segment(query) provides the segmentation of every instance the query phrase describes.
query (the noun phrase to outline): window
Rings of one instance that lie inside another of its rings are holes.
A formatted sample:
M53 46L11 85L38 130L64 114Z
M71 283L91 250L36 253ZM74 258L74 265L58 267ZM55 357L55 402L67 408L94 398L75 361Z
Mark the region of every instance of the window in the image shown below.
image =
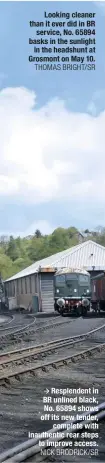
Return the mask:
M25 292L27 295L27 280L25 276Z
M17 280L17 294L19 294L19 280Z
M80 274L79 277L79 283L81 284L85 284L83 283L88 284L89 284L89 276L87 275Z
M73 273L72 275L72 273L68 273L67 275L66 273L66 280L77 280L78 276L77 278L77 274Z
M9 297L11 297L11 283L9 283Z
M23 294L23 279L21 279L21 294Z
M13 297L13 280L11 283L11 297Z
M8 284L8 295L10 298L10 281Z
M34 275L35 281L35 293L37 293L37 275L38 274Z
M13 295L13 282L9 282L8 287L8 297L12 297Z
M13 281L13 297L15 297L15 281Z
M61 282L61 284L64 283L65 283L65 275L59 275L55 277L56 286L57 284L58 286Z
M12 295L12 282L10 282L10 298Z
M32 284L31 275L29 278L29 283L30 293L32 293Z
M6 289L7 289L7 294L9 298L9 284L8 282Z

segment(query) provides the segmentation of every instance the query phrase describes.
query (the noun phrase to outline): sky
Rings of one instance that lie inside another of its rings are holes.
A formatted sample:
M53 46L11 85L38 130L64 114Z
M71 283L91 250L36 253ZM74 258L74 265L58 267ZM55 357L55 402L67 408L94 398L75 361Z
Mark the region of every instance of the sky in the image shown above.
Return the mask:
M0 133L0 235L19 235L24 236L33 233L38 227L44 234L51 233L56 227L64 227L75 226L80 230L87 228L93 229L99 225L105 226L105 60L104 56L105 36L105 2L99 2L30 2L0 2ZM44 12L62 11L67 12L96 12L96 71L36 71L33 63L29 63L28 56L33 53L28 38L35 38L35 31L30 28L29 21L43 21Z

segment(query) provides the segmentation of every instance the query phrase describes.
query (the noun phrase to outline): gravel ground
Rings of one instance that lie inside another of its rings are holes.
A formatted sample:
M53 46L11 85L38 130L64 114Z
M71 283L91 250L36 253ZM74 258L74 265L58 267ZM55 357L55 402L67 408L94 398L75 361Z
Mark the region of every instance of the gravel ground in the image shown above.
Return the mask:
M104 320L103 319L97 320L91 320L91 324L89 319L87 324L87 320L83 320L77 319L79 320L73 320L71 323L59 326L51 327L47 330L43 331L34 332L34 334L30 334L25 337L25 342L23 339L22 343L22 347L31 346L43 343L49 342L49 341L69 337L77 336L81 334L84 334L93 329L95 329L104 324ZM105 340L105 329L98 331L91 336L89 334L89 339L91 339L91 342L104 342ZM17 343L17 347L18 349L18 345Z
M93 358L82 360L77 363L55 371L50 370L47 374L39 372L36 377L27 377L21 382L16 381L6 388L0 388L0 418L1 416L0 425L0 451L10 448L26 439L27 440L29 436L29 432L32 433L44 431L52 428L52 421L44 420L44 424L40 418L43 413L43 398L46 388L51 389L51 387L61 388L72 387L76 388L80 387L84 388L96 386L99 390L99 403L105 401L105 354L102 353ZM99 456L98 461L105 461L105 423L100 425L99 434ZM71 463L74 459L69 457L64 458L57 455L53 461L70 461ZM74 457L76 461L84 463L86 459L81 459ZM45 461L52 461L50 458ZM38 461L33 459L32 459L32 461ZM92 459L94 462L94 457Z
M7 323L9 321L9 317L6 317L0 316L0 325L2 325L2 323Z
M32 328L33 333L30 333L26 335L22 334L21 343L17 338L17 342L13 341L9 342L9 340L8 339L8 344L4 345L3 351L11 350L13 347L13 349L17 349L21 347L28 347L29 344L31 346L39 344L44 343L49 341L67 337L72 337L73 336L82 334L99 327L105 324L105 318L91 316L87 318L78 318L64 317L64 324L62 324L63 318L61 317L57 317L57 319L51 324L52 319L48 320L37 320ZM45 329L36 331L38 327L43 327L44 329L44 325ZM50 326L46 329L46 328L47 323ZM56 324L60 323L58 326ZM29 324L29 320L28 318L28 322Z
M43 413L43 398L46 388L51 389L51 387L61 388L70 387L76 388L81 387L83 388L96 386L99 390L99 403L105 401L105 352L94 354L94 357L80 360L76 363L55 370L49 369L48 373L38 372L35 377L29 375L25 377L20 381L16 380L12 380L11 385L7 385L4 387L0 387L0 452L20 443L28 439L29 433L41 432L52 428L53 422L50 420L44 420L44 424L40 417ZM51 328L47 331L34 334L34 343L41 342L64 337L85 333L90 330L102 325L104 322L104 318L97 318L93 317L86 319L69 319L70 323L60 327L55 327ZM99 456L96 461L105 462L105 422L99 426ZM80 457L66 457L55 455L52 460L50 456L44 461L48 462L52 461L65 463L65 461L87 463L87 458ZM91 346L94 338L95 342L105 342L105 328L102 332L98 332L91 336ZM88 458L88 461L92 460L95 463L97 457ZM29 460L30 462L39 461L34 458ZM32 342L33 335L29 338ZM49 361L49 356L45 359ZM47 319L45 323L49 323ZM60 348L60 356L62 350ZM89 341L86 342L89 346ZM67 350L65 351L67 355Z

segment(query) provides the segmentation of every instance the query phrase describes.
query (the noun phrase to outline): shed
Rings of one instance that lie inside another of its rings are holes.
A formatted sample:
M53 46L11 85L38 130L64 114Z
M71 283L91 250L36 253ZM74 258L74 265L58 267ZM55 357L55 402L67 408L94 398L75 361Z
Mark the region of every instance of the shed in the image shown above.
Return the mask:
M46 311L46 312L54 310L54 299L53 288L54 274L56 271L58 269L66 267L79 268L83 268L91 273L96 274L100 272L105 270L105 247L98 244L91 240L89 240L78 245L41 260L36 262L27 268L21 271L7 280L5 282L6 287L10 303L10 308L17 306L23 306L27 308L33 304L34 310Z

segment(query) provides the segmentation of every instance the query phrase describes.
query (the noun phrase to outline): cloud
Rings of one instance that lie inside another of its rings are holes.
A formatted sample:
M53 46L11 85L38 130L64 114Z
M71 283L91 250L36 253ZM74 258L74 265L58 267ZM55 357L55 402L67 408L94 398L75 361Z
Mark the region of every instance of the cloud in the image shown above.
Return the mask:
M44 220L40 220L33 222L29 227L29 228L25 230L25 232L21 234L21 233L18 235L28 236L34 234L36 230L40 230L43 235L50 234L52 233L55 227L51 226L48 221Z
M67 200L71 201L76 200L79 206L80 201L99 201L104 202L105 192L105 183L104 179L105 163L104 147L105 143L104 129L105 125L105 110L95 117L90 114L74 113L67 109L64 102L57 99L50 102L40 109L37 109L36 102L36 95L34 92L24 88L5 88L0 93L0 197L6 196L30 204L46 203L55 200Z
M1 72L0 73L0 87L3 83L3 82L7 77L7 75Z
M94 92L94 93L91 100L88 105L87 110L88 112L94 116L96 116L104 110L105 106L105 88Z
M26 237L27 237L34 234L36 230L40 230L40 232L44 235L51 234L54 230L57 227L52 226L47 220L37 220L39 221L34 221L30 226L22 231L16 230L18 231L14 232L10 230L8 230L8 232L4 230L0 234L0 236L4 236L8 237L12 235L15 237L16 237L20 236L21 238Z

